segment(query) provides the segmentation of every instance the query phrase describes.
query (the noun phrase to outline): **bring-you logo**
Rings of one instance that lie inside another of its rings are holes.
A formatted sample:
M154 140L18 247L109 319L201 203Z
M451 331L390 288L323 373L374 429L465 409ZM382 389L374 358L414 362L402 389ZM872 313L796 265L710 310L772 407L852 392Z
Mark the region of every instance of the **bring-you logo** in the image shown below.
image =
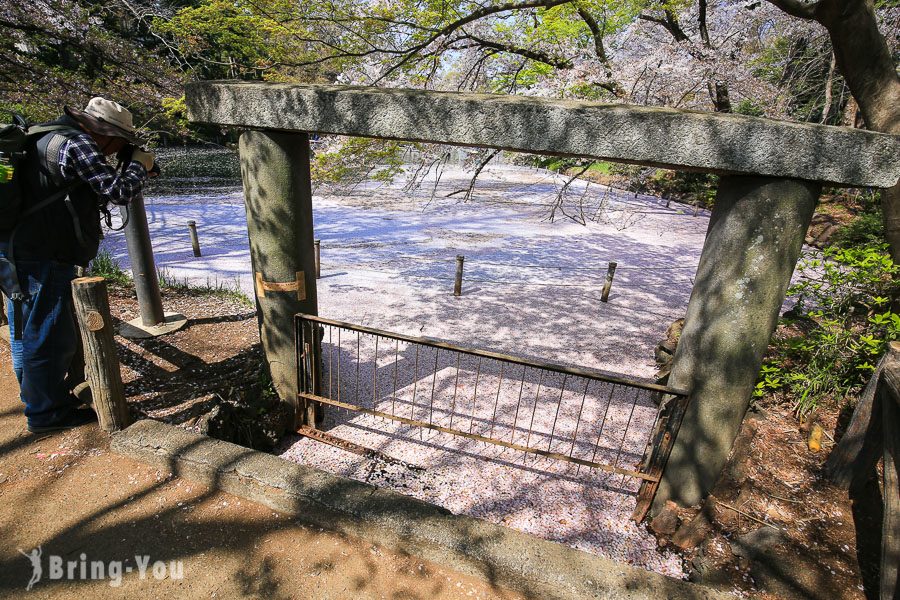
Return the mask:
M78 560L64 560L61 556L50 554L44 560L42 548L39 546L28 553L19 548L19 552L31 562L32 575L26 586L29 591L42 580L61 581L59 580L78 581L107 580L112 587L122 586L124 576L136 571L140 580L152 579L161 580L165 579L178 580L184 579L184 563L180 560L164 561L158 560L151 562L150 555L134 555L133 559L119 560L89 560L86 553L81 553Z

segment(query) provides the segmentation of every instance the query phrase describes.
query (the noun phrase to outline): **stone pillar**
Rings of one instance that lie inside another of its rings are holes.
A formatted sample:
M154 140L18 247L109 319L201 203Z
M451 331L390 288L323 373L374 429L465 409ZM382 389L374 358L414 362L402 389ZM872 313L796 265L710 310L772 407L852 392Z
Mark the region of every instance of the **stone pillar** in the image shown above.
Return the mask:
M698 504L711 491L725 464L747 409L768 343L773 332L821 190L821 184L807 181L745 176L722 176L689 304L684 329L675 353L669 386L692 391L692 399L677 437L654 504L656 509L668 498L686 506Z
M317 314L317 298L315 273L309 137L306 133L263 131L246 131L240 137L240 158L261 340L274 385L282 401L290 405L294 415L294 429L304 422L297 396L294 315L299 312Z

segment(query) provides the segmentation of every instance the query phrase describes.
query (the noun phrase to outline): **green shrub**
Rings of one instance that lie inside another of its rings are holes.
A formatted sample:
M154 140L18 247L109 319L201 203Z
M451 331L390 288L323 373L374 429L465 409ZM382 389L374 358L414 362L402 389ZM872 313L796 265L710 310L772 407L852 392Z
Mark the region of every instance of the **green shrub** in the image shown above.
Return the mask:
M884 238L884 230L882 212L879 206L858 215L854 220L837 232L832 240L832 244L844 248L864 246L869 246L880 243Z
M131 281L131 276L120 268L119 262L106 250L100 250L97 255L91 262L88 269L89 274L95 276L104 277L110 284L121 286L128 285Z
M782 318L782 334L775 336L774 349L763 365L755 392L757 398L772 392L782 394L792 402L795 412L801 417L828 400L840 400L858 391L870 376L889 342L900 338L900 316L892 311L891 302L899 290L894 279L899 270L887 253L885 244L852 248L830 247L821 254L807 254L798 266L800 279L787 293L798 300L795 307Z

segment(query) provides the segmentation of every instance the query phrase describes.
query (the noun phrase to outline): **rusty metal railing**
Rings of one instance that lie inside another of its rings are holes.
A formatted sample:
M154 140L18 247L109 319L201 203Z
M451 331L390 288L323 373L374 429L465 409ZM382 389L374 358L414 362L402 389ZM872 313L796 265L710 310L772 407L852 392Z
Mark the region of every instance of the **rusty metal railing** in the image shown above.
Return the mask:
M642 480L634 519L642 520L650 505L689 397L684 391L579 367L571 367L461 346L436 339L409 336L304 314L296 316L298 396L312 416L318 403L396 421L420 429L428 429L552 459Z

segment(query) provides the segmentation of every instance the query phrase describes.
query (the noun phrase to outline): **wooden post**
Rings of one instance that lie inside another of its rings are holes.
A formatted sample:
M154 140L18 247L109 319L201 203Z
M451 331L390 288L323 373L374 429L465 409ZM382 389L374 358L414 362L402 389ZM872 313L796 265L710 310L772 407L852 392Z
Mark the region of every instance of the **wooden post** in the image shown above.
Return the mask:
M887 353L880 363L863 394L846 431L826 464L826 472L842 488L858 489L873 472L880 457L883 461L883 513L879 600L891 600L895 597L900 569L900 476L897 471L900 464L900 342L891 342Z
M320 240L316 239L314 242L315 266L315 273L316 279L321 278L321 272L320 249Z
M617 262L609 262L608 269L605 282L603 288L601 298L601 302L608 302L608 299L613 281L614 276L617 266Z
M456 268L456 272L454 288L454 296L461 296L462 284L464 261L465 259L463 255L458 255L456 258L457 263Z
M98 416L101 429L107 432L113 432L127 427L131 422L131 416L126 403L114 338L112 319L110 315L106 283L102 277L87 277L75 279L72 283L75 311L84 347L88 376L93 398L93 406Z
M876 404L876 390L889 355L887 353L878 364L866 387L860 397L849 424L842 437L829 456L825 465L826 474L836 486L844 490L859 490L871 476L881 454L882 420L878 418L872 419L873 409Z
M200 257L201 253L197 231L196 226L196 222L191 219L188 223L193 253L195 257Z
M900 401L900 360L886 370L884 379L888 389L882 401L884 429L883 444L883 486L884 508L883 512L880 593L880 600L891 600L895 598L900 567L900 479L897 474L900 463Z
M8 319L6 313L6 298L4 294L0 291L0 326L6 325L8 323Z

